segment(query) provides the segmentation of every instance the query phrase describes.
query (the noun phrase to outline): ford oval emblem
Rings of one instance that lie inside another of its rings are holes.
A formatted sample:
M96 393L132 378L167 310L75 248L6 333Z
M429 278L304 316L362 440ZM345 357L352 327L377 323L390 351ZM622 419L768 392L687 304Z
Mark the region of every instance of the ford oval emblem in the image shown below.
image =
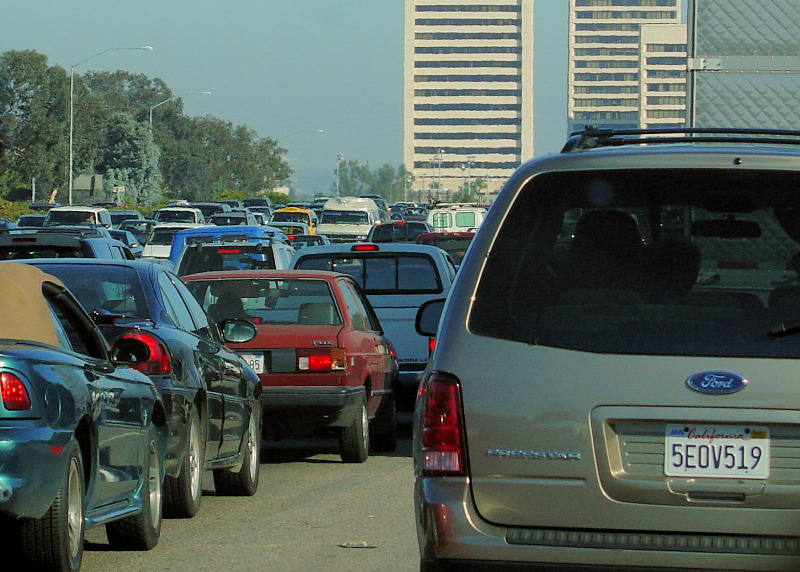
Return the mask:
M687 386L691 389L698 392L709 394L728 394L737 392L745 388L748 383L748 380L736 374L720 371L707 371L697 373L689 377L686 381Z

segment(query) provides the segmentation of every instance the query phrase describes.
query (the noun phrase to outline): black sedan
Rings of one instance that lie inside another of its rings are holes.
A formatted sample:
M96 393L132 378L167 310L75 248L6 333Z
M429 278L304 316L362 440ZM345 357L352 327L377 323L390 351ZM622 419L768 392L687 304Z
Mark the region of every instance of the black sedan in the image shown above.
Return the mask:
M212 468L217 494L253 495L257 489L260 460L261 410L261 387L257 374L224 344L249 340L255 335L255 327L242 319L221 323L222 334L178 277L162 265L151 260L125 261L90 259L40 259L28 262L61 279L95 320L109 341L136 340L148 345L150 358L140 370L151 378L162 392L170 433L167 449L165 491L165 515L190 518L198 511L202 493L202 470Z
M168 431L164 405L151 379L129 366L132 355L142 355L145 348L134 339L109 348L107 341L88 315L59 280L35 268L20 263L4 262L0 264L0 449L0 531L5 544L3 569L43 569L73 572L81 567L85 529L102 523L113 548L148 550L157 544L161 531L163 466ZM19 556L24 561L18 565L12 561Z

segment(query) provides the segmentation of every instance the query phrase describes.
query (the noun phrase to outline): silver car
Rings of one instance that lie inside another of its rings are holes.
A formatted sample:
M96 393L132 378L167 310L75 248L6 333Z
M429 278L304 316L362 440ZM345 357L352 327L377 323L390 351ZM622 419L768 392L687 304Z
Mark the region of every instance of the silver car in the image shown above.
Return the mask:
M428 302L418 313L417 332L438 338L417 402L414 421L415 509L422 570L500 570L520 565L610 569L643 568L738 570L800 570L800 148L800 133L736 130L726 133L627 131L589 131L574 135L562 153L527 162L509 179L471 245L446 302Z

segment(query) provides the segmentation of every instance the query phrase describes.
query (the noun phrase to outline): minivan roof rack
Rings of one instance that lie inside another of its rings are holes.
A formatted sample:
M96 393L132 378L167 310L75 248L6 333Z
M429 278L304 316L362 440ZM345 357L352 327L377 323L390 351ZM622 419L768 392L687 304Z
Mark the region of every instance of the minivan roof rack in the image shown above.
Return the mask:
M604 147L641 144L696 143L750 143L800 145L800 131L794 130L756 128L736 128L672 127L641 129L601 129L594 126L587 126L585 130L572 132L561 152L566 153L580 150Z

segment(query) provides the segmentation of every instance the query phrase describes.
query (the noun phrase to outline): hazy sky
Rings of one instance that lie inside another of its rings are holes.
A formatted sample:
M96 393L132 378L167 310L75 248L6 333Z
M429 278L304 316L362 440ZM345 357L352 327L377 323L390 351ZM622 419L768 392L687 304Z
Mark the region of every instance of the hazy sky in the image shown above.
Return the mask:
M32 49L49 57L49 64L68 68L95 53L109 48L151 45L154 51L114 51L98 56L76 68L76 72L122 69L163 79L176 95L211 90L211 95L189 95L184 98L184 112L190 115L210 115L254 129L259 135L277 138L288 151L289 164L296 172L292 185L304 192L327 191L333 181L337 153L375 168L385 163L395 166L402 164L404 0L145 0L0 0L0 51ZM535 153L539 155L558 150L566 137L567 0L535 0ZM321 128L325 133L308 133Z

